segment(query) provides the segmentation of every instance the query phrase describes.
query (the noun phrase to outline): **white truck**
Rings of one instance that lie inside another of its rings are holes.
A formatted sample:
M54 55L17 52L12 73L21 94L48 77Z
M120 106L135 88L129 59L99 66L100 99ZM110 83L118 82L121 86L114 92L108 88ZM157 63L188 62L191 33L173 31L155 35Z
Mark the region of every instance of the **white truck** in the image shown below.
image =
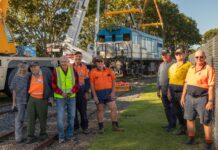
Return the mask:
M10 31L9 31L5 22L6 17L6 13L8 6L8 0L0 0L0 92L4 92L8 95L10 95L9 85L15 74L17 69L17 64L22 61L27 61L27 63L32 61L36 61L39 62L40 66L52 68L56 66L58 62L58 58L40 57L17 57L15 56L16 52L15 43L13 39ZM76 7L71 21L72 25L70 26L68 31L66 40L61 44L68 49L64 52L67 53L73 53L76 51L80 51L83 53L84 57L84 62L89 63L92 61L92 56L90 55L86 52L76 47L79 35L83 22L87 8L88 8L89 0L78 0L76 4Z

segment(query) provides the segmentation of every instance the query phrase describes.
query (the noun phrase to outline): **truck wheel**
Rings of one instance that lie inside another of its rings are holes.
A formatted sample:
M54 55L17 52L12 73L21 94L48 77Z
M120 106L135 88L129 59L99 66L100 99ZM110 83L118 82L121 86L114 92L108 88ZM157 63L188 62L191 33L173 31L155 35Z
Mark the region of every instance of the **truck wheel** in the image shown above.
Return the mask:
M17 68L15 68L10 71L8 71L8 74L6 79L5 90L5 94L9 96L10 98L12 95L12 94L9 87L17 71Z

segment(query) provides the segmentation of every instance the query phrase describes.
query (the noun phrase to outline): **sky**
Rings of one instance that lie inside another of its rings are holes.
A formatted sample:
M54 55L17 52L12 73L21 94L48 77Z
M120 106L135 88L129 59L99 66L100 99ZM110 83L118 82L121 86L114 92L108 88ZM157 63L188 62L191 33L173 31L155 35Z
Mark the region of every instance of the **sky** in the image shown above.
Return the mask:
M218 28L218 0L170 0L173 2L178 5L179 10L187 16L191 17L193 19L197 22L198 29L199 29L201 34L203 34L207 31L214 28Z

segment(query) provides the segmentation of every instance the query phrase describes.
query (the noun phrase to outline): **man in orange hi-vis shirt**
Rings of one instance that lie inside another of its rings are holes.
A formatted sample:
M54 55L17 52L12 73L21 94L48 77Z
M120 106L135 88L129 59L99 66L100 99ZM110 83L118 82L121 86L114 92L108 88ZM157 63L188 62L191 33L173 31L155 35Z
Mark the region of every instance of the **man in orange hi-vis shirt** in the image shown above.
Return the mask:
M36 137L35 136L35 126L37 117L39 119L40 127L40 131L39 138L42 140L46 139L47 137L46 129L48 108L48 100L51 100L53 97L53 92L51 84L52 74L51 70L47 68L41 68L38 63L39 62L31 62L30 67L31 72L32 74L29 83L29 87L28 91L29 95L29 99L27 107L27 133L28 137L26 143L29 144L35 141Z
M77 71L79 79L79 82L80 88L76 95L76 112L74 125L74 129L75 131L79 131L80 125L82 129L84 134L88 134L89 133L88 129L88 125L87 108L87 101L88 101L90 85L89 80L89 72L87 66L83 63L81 62L82 58L82 53L78 51L75 54L75 61L73 64L74 69ZM79 112L80 117L80 121L79 123L78 113Z
M212 146L212 125L211 127L212 112L214 105L214 94L215 76L214 69L210 66L206 64L205 57L206 59L205 54L202 50L198 50L195 54L195 64L193 67L189 68L185 81L185 83L181 100L181 104L184 108L184 117L187 121L187 126L188 134L189 138L186 144L190 145L194 144L194 139L196 130L195 125L195 119L197 115L199 115L200 121L204 128L205 138L204 150L210 150Z
M116 100L115 95L115 80L116 78L113 72L109 68L105 67L104 61L102 57L99 56L94 59L94 62L96 66L96 68L93 68L90 73L90 80L91 88L95 103L97 107L97 117L99 128L99 133L101 133L101 135L104 131L103 121L104 117L104 105L106 105L109 107L111 114L112 127L113 131L124 131L124 129L118 127L118 119L117 108L115 100Z

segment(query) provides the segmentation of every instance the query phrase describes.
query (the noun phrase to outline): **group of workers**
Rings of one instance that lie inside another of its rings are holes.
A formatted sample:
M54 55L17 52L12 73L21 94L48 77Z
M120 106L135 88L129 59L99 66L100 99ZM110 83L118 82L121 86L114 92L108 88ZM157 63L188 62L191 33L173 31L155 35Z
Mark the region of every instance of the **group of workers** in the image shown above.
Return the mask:
M206 63L206 57L205 52L200 49L196 51L194 56L195 62L193 65L187 60L185 52L181 49L177 49L175 52L175 62L171 57L170 50L162 50L162 57L163 61L160 65L158 70L157 87L157 96L161 97L165 112L168 123L166 126L163 126L167 132L172 132L178 135L188 135L188 139L184 144L191 145L195 144L195 135L196 131L195 122L196 117L199 116L200 122L203 126L205 135L205 142L203 146L203 150L210 150L212 146L212 128L211 124L212 118L212 113L214 105L214 94L215 76L214 69ZM180 127L178 132L174 132L176 128L177 120L178 120Z
M75 61L73 65L69 64L69 60L66 56L62 56L59 60L60 66L54 68L53 73L49 68L41 67L38 62L32 62L29 64L26 62L20 62L18 65L18 70L13 79L10 85L10 88L13 94L13 100L12 109L16 111L15 120L15 139L17 143L24 143L29 144L34 142L37 140L44 140L48 138L47 129L48 106L53 103L53 99L56 103L57 125L59 143L63 143L67 140L73 141L77 140L75 133L81 126L83 134L89 134L88 126L87 107L87 102L91 94L95 102L97 110L97 118L99 129L99 133L104 133L104 105L108 106L111 112L112 130L115 131L124 131L124 129L119 127L118 122L118 118L115 93L115 80L116 78L113 72L105 66L103 58L99 56L94 59L95 67L89 72L86 65L81 62L82 58L82 52L75 52ZM25 117L25 112L27 112L27 140L23 134L23 129ZM35 134L35 127L37 118L39 120L40 130L38 138ZM65 109L67 112L67 126L66 131L64 123ZM78 116L78 111L80 115L80 120Z
M94 60L95 67L89 72L86 65L81 62L82 57L82 53L76 51L75 56L75 61L73 65L69 65L69 61L66 56L62 56L59 61L61 65L54 69L52 74L50 69L42 67L36 61L29 64L22 62L18 64L18 70L10 86L13 96L12 110L17 109L15 120L15 140L19 143L24 142L23 129L23 124L25 116L25 112L27 109L27 138L26 143L30 143L34 142L36 138L35 133L35 129L36 119L39 119L40 128L39 139L45 140L48 136L46 131L47 125L48 106L54 99L56 103L57 119L57 127L59 138L59 143L63 143L67 140L76 140L74 130L78 131L81 125L83 133L88 135L87 99L88 101L91 91L97 110L97 119L100 133L104 133L104 105L108 106L111 113L112 131L124 131L124 129L119 127L115 93L115 76L111 69L107 68L102 57L96 57ZM195 64L192 65L186 58L185 53L182 49L175 50L175 63L171 56L170 51L166 50L162 50L162 57L163 61L159 66L157 78L157 96L161 97L165 111L168 124L164 127L168 133L174 131L178 120L180 127L176 135L183 135L188 134L188 139L186 144L191 145L195 143L195 120L198 115L204 128L205 138L205 142L204 149L209 150L212 144L212 131L211 122L214 103L214 94L215 76L214 69L206 63L206 57L204 52L200 49L195 52ZM65 108L67 112L67 127L65 136L64 121ZM80 117L81 123L79 123L78 112L80 113ZM31 72L27 71L29 67Z

